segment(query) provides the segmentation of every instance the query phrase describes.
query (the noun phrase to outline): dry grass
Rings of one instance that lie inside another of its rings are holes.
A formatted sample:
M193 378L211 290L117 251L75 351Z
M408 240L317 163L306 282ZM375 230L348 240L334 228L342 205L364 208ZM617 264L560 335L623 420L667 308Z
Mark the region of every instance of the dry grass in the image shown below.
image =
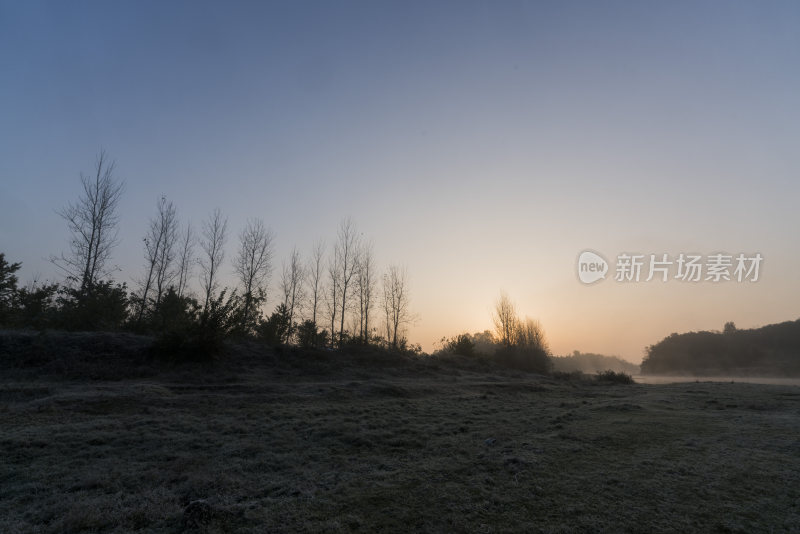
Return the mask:
M0 380L0 532L175 532L188 529L182 514L189 503L203 498L211 514L199 520L205 532L797 532L800 524L800 388L710 383L661 386L611 385L477 371L440 362L329 366L329 355L316 355L318 362L294 360L299 354L262 357L269 365L247 365L247 356L221 377L212 370L192 373L179 369L153 377L108 381L7 378Z

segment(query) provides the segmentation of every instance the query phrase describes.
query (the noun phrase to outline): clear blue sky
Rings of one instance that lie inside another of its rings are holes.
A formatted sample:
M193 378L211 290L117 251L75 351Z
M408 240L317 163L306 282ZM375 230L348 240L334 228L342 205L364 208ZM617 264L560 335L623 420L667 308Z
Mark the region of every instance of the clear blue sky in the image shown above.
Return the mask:
M216 206L230 218L229 260L235 253L235 237L248 217L260 217L276 231L279 263L295 245L305 253L319 237L332 242L339 219L350 215L374 245L380 264L403 263L408 267L417 322L409 337L429 349L440 336L489 328L491 303L504 288L524 313L541 319L556 352L603 351L638 361L643 347L674 331L717 327L732 319L741 327L797 318L800 298L797 201L800 185L800 2L80 2L0 1L0 248L11 261L23 261L22 279L58 277L45 258L66 248L67 230L55 212L78 195L79 173L89 171L101 146L117 161L117 175L128 184L121 206L121 242L114 259L124 269L117 278L130 282L141 270L141 239L159 196L166 195L195 226ZM757 284L657 284L581 286L574 273L575 257L586 247L606 253L759 252L765 257L762 278Z

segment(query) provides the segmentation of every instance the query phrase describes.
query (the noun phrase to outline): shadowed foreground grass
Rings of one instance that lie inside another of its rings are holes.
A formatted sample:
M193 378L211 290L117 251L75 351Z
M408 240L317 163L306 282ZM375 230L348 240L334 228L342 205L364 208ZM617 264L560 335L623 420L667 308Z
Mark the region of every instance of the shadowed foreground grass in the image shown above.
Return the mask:
M249 371L216 376L207 370L194 376L170 374L111 382L102 380L0 379L0 532L175 532L189 529L183 513L189 503L203 498L206 510L197 532L400 532L419 531L442 532L797 532L800 521L800 388L710 383L659 386L594 384L524 375L436 369L416 373L369 369L306 378L299 372L280 377L271 369L257 366Z

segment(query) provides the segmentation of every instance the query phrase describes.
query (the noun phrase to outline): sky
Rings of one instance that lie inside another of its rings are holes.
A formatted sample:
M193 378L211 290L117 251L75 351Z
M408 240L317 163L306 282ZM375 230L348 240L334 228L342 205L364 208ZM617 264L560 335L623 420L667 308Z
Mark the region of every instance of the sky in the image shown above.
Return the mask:
M133 284L143 269L142 238L161 195L175 201L181 219L197 226L217 207L229 218L226 283L235 284L231 264L238 235L248 218L259 217L276 233L276 273L295 247L308 257L314 243L323 238L331 250L340 220L350 216L366 240L372 240L379 267L399 264L407 268L414 320L408 338L430 352L441 337L492 329L491 309L503 290L515 301L519 314L540 320L554 353L600 352L639 362L647 346L674 332L720 328L729 320L744 328L799 318L800 289L798 240L800 183L800 2L623 2L313 1L271 2L49 2L0 0L0 249L10 261L22 261L21 280L59 280L60 274L46 258L67 249L69 235L57 211L78 197L80 172L89 173L101 148L116 162L116 176L127 184L120 205L120 243L114 254L118 280ZM677 281L615 281L616 259L622 253L669 255L762 255L758 281ZM607 278L587 286L577 278L577 258L583 250L594 250L610 262ZM277 275L273 275L269 308L277 304Z

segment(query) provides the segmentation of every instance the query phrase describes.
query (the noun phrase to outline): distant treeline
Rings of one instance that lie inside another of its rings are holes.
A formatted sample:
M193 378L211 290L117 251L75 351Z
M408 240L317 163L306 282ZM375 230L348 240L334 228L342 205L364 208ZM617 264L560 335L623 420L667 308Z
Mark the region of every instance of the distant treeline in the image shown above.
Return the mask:
M674 374L708 376L715 375L738 376L800 376L800 319L753 329L739 329L731 322L725 324L723 331L703 331L680 334L674 333L658 343L647 348L647 354L641 366L641 374Z
M624 360L616 356L608 356L600 354L590 353L582 353L578 351L574 351L572 355L566 356L552 356L553 370L557 372L573 372L577 371L588 374L606 371L610 371L635 375L639 373L639 366Z

